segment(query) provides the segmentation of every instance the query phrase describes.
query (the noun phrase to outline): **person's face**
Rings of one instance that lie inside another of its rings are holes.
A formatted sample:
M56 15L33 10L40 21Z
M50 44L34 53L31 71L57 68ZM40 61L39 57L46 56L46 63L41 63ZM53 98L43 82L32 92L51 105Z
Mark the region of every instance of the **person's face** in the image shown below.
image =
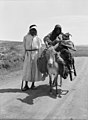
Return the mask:
M37 30L34 28L30 30L30 34L33 36L37 35Z
M56 35L59 35L61 32L60 28L56 28L55 31Z

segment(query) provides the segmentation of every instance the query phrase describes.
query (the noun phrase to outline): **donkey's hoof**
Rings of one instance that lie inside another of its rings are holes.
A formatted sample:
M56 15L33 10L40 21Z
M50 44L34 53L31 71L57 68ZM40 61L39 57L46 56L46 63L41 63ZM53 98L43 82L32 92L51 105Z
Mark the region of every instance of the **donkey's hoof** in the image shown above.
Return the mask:
M55 96L57 99L58 95L58 94L56 94Z
M58 97L61 98L61 96L62 95L58 94Z
M73 80L71 74L70 77L70 81L72 81Z
M74 73L75 76L78 76L76 75L78 74Z

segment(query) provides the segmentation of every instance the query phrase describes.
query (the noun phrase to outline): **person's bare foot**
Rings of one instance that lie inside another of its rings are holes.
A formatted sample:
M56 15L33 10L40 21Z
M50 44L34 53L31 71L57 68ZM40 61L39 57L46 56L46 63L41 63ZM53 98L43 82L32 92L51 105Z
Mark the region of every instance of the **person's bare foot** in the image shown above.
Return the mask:
M35 89L36 87L35 88L34 82L32 82L31 89Z
M23 87L25 88L21 88L22 91L26 91L30 88L27 86Z

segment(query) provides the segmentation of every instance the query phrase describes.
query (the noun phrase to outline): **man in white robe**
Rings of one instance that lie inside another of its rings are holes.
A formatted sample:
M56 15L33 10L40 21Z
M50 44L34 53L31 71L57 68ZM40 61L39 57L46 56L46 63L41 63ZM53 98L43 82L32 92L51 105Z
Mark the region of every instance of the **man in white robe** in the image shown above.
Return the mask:
M23 41L24 49L24 58L23 73L22 84L21 89L24 91L29 89L28 84L28 82L32 82L31 89L32 89L36 86L33 84L37 81L40 81L42 77L42 75L38 69L37 64L37 60L41 53L42 45L42 41L37 35L36 25L31 25L29 29L29 33L25 36L24 37ZM25 81L25 85L23 88L23 81Z

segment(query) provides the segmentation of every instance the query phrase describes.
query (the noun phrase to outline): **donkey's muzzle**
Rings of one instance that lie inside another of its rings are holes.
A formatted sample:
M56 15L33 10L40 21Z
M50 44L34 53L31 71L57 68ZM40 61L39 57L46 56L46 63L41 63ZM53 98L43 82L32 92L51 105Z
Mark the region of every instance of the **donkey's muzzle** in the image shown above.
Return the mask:
M53 65L52 63L48 63L48 65L50 68L54 66Z

